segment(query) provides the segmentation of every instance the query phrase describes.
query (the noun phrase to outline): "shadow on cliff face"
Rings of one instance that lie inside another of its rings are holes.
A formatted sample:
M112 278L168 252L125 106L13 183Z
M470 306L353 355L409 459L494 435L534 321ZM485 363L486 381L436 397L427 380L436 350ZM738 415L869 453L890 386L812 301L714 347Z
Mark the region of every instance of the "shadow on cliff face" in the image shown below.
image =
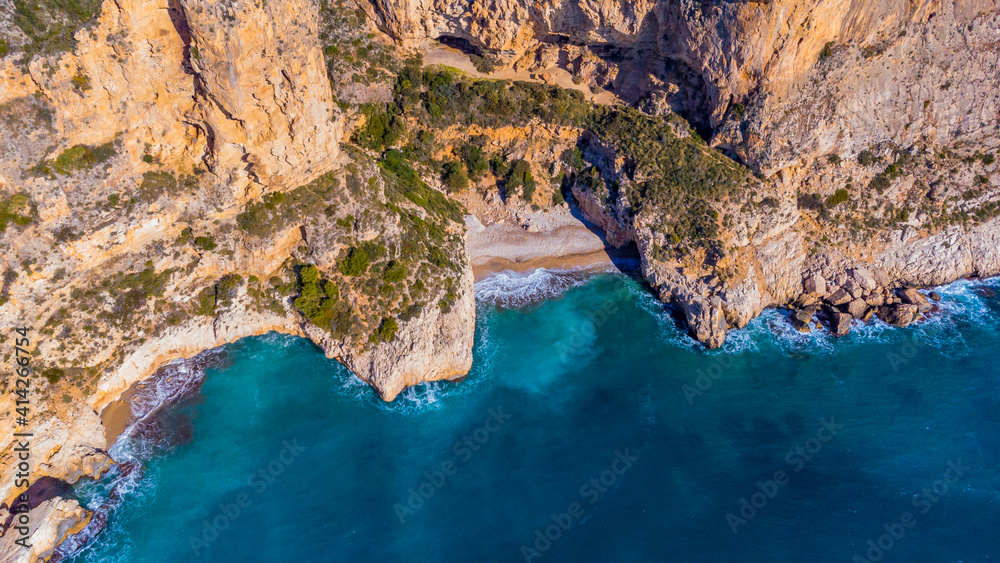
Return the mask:
M483 51L468 40L468 39L456 36L443 35L436 38L435 40L443 45L460 51L464 54L471 56L483 56Z
M572 215L577 219L590 231L599 237L604 244L604 248L616 269L621 273L642 278L641 263L641 256L636 243L630 242L619 248L610 243L604 230L587 220L579 208L578 204L570 189L564 189L563 194Z
M540 43L561 47L557 65L574 74L574 67L579 67L583 61L583 56L568 57L565 47L569 46L584 49L601 61L593 75L594 82L611 91L629 105L644 106L653 113L661 114L671 111L678 114L690 123L697 133L707 142L713 135L709 89L701 74L681 59L665 56L659 44L668 42L661 35L661 26L654 13L649 13L643 20L639 30L631 44L611 43L584 43L568 35L550 34L540 39ZM658 102L647 104L654 93Z

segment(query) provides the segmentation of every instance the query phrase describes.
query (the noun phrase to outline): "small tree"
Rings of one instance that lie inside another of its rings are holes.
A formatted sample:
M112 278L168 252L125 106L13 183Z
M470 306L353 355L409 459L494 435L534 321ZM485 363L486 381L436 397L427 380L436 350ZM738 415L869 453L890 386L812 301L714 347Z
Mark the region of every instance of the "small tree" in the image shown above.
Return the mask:
M349 250L347 257L340 263L340 271L346 276L358 276L367 271L369 264L369 257L363 248L353 248Z
M443 168L442 179L449 192L456 192L469 188L469 177L464 165L460 162L452 161L445 164Z

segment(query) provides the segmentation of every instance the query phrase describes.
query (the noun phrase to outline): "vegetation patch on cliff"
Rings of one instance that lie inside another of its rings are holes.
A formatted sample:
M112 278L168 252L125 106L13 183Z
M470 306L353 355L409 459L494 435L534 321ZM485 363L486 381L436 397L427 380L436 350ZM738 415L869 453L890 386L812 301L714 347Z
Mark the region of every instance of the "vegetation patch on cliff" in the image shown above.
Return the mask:
M26 56L24 63L36 54L54 54L71 50L77 45L74 35L77 31L96 19L100 13L102 0L13 0L13 22L31 41L22 47Z

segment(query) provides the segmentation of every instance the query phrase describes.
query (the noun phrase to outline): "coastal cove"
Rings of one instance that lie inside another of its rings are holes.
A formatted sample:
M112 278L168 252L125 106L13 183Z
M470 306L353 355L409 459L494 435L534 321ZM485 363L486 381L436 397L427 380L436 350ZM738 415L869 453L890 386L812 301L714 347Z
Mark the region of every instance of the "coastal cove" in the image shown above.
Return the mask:
M965 280L935 289L943 298L927 319L902 329L874 321L839 339L823 331L799 334L781 310L768 310L712 352L695 343L642 284L624 275L540 270L493 275L476 283L477 317L473 370L462 382L429 382L407 389L391 404L305 339L273 333L244 339L165 369L134 391L146 420L126 430L109 452L122 466L100 482L78 483L75 493L83 505L107 518L107 527L86 545L70 542L62 549L72 562L283 560L517 561L526 559L562 561L737 560L753 553L756 560L860 560L983 561L1000 554L997 526L1000 483L1000 395L995 351L1000 348L1000 280Z

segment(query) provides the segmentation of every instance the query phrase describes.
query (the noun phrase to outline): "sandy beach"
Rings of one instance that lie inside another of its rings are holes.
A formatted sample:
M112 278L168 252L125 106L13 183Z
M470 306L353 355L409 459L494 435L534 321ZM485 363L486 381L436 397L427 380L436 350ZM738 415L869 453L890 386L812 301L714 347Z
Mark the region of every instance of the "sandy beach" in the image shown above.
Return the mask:
M569 206L560 206L547 211L520 213L520 221L505 218L486 223L476 214L465 216L468 229L467 244L475 277L477 281L492 274L503 271L531 271L539 268L556 269L603 269L614 266L614 260L635 257L634 248L618 249L608 244L598 230L574 214Z

